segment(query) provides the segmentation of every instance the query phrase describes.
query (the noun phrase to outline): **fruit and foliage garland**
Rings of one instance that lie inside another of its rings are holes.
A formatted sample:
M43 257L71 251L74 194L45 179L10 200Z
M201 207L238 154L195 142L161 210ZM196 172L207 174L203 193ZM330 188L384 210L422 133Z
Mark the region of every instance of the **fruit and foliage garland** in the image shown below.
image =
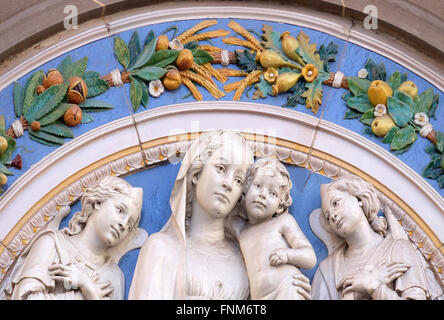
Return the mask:
M227 70L226 74L230 76L246 76L243 80L226 85L224 88L226 92L236 90L233 100L239 100L246 88L254 84L256 89L253 95L253 99L275 96L281 93L291 93L287 98L287 102L284 106L295 106L299 104L305 104L307 109L311 109L316 114L322 101L322 84L331 78L328 63L335 60L338 46L331 42L327 46L321 45L318 51L315 43L310 43L310 39L302 30L296 38L287 31L281 34L273 30L271 26L263 25L261 40L259 40L235 21L231 21L228 25L231 29L244 38L245 40L234 37L223 39L223 43L246 47L246 50L236 50L237 60L237 66L244 72L239 72L235 70Z
M66 138L73 138L74 134L70 128L82 123L88 123L94 120L89 113L109 110L114 108L111 104L97 100L94 97L108 90L109 86L106 81L100 78L100 73L93 71L85 71L88 63L88 56L73 62L69 54L55 69L49 69L46 73L42 70L33 73L28 79L23 88L18 82L14 83L13 92L14 108L15 114L18 118L21 126L20 130L29 130L30 139L49 146L59 146L63 144ZM17 138L17 131L13 126L6 131L10 137Z
M0 195L4 191L2 187L6 185L7 181L7 176L14 175L7 167L14 167L18 169L22 169L22 163L21 156L17 155L12 161L12 155L16 148L16 144L15 140L6 134L5 127L5 121L4 116L0 116Z
M124 68L120 73L122 82L131 82L130 93L131 103L134 111L138 110L140 106L147 108L149 101L149 96L158 97L166 90L175 90L183 84L187 86L193 96L198 100L202 100L202 96L195 85L197 83L209 91L214 97L219 98L225 95L215 84L212 77L220 80L225 78L210 64L215 61L213 55L209 52L217 52L222 50L216 47L207 45L199 46L199 41L226 36L230 31L217 30L201 33L196 33L210 26L217 24L217 20L205 20L175 38L176 31L171 42L166 34L171 28L177 31L177 27L170 28L162 34L156 37L153 31L149 32L141 47L140 36L136 30L127 45L118 35L114 39L114 51L117 59ZM112 86L111 76L107 76L107 79Z
M438 180L439 187L444 189L444 164L443 160L444 142L444 136L441 132L434 130L429 120L434 117L439 103L439 94L434 94L432 87L419 94L416 84L412 81L407 80L407 73L394 72L387 78L385 67L383 63L377 64L370 59L366 63L364 68L359 71L358 77L347 77L349 91L344 94L342 98L346 101L348 108L344 116L345 119L358 119L367 126L364 133L371 134L381 138L383 143L390 144L390 149L396 154L405 153L417 139L417 133L434 143L425 150L433 157L423 172L424 177Z

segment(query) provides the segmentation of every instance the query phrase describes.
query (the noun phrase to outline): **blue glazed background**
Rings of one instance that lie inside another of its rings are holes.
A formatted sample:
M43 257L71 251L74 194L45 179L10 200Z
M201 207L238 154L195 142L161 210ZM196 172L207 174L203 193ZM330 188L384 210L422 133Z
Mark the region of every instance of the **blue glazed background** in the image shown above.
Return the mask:
M311 42L327 45L331 40L340 46L336 57L337 61L330 64L330 71L340 71L349 76L356 76L369 57L377 63L384 62L388 76L396 70L409 72L408 79L416 82L420 93L433 86L422 78L391 60L364 48L318 31L287 24L264 21L236 19L244 28L257 30L260 34L263 24L271 25L275 31L282 32L289 30L294 37L302 30L310 37ZM151 234L160 230L170 216L169 198L179 166L170 164L156 167L131 175L125 178L131 185L144 188L144 202L140 226ZM319 187L321 183L329 183L329 179L300 168L288 166L293 183L292 197L293 204L290 210L316 251L318 263L326 257L327 253L325 246L312 232L309 226L308 217L312 210L320 207ZM113 49L114 36L93 42L54 59L37 68L17 81L24 86L28 77L37 70L55 68L69 53L75 61L88 55L89 61L87 69L97 71L104 75L116 68L122 69L114 56ZM96 98L115 105L115 110L93 114L94 122L74 127L73 131L76 137L92 129L117 119L133 114L129 101L129 83L120 88L112 88ZM335 123L361 135L365 126L357 120L344 120L343 116L347 108L341 97L346 90L323 86L324 92L321 108L315 117ZM24 137L17 139L18 152L23 156L23 170L11 169L15 175L8 178L7 188L32 166L55 149L37 143L29 139L27 132ZM398 158L404 162L421 175L422 171L429 161L429 157L423 150L430 144L428 140L418 137L412 148ZM185 98L190 92L182 85L178 90L171 92L166 91L160 98L150 98L149 109L172 104L195 101L191 95ZM156 37L173 25L177 25L179 34L203 20L189 20L137 28L142 42L150 30L154 30ZM13 83L0 92L0 113L4 115L8 128L15 119L13 108ZM125 299L127 296L139 250L134 250L123 257L119 264L125 274L126 284ZM244 94L240 101L262 103L280 106L287 101L287 93L265 99L253 100ZM435 93L439 93L441 101L436 114L436 119L431 119L434 129L444 132L443 92L434 88ZM218 24L202 31L204 32L219 29L232 30L227 27L228 19L218 19ZM239 47L224 45L220 39L212 39L212 43L216 46L233 50ZM205 101L217 101L205 89L198 87ZM388 151L390 146L381 143L381 139L371 136L364 136ZM76 203L72 209L72 213L62 223L61 227L66 226L73 213L80 210L80 203ZM118 34L127 44L134 30L131 30ZM311 111L301 105L290 109L313 115ZM435 180L426 180L444 197L444 189L440 190ZM302 270L305 275L312 279L317 266L311 270ZM231 101L235 92L225 95L221 100ZM227 83L239 80L231 77ZM223 85L216 81L221 90ZM142 106L138 112L144 112ZM171 38L172 32L166 34Z
M167 221L171 214L169 199L176 177L180 167L178 164L165 164L123 178L134 187L140 187L144 188L142 215L139 226L147 231L149 235L159 231ZM325 246L312 232L309 223L309 215L315 209L320 208L321 204L320 199L320 184L328 183L332 180L321 175L314 174L302 168L291 166L286 166L290 174L293 185L291 195L293 202L289 211L296 219L301 229L307 237L316 252L317 260L317 265L311 270L300 269L311 281L319 264L327 255L327 250ZM127 298L133 275L140 249L136 249L126 254L119 263L119 267L123 270L125 278L125 300ZM60 223L60 228L68 227L67 226L74 213L82 209L79 201L72 208L70 214Z
M356 76L359 69L363 67L368 58L373 59L376 63L383 62L386 67L388 76L396 70L409 72L408 80L412 80L417 84L420 93L433 86L422 78L391 60L369 50L321 32L307 28L287 24L264 21L236 19L244 28L256 30L260 34L263 24L271 25L275 31L282 32L288 30L295 37L301 29L309 36L311 42L317 43L318 47L322 44L327 45L331 40L339 46L338 53L336 57L337 61L330 63L330 71L341 71L348 76ZM116 68L122 69L114 55L113 50L114 35L83 46L52 60L37 68L17 81L23 85L32 72L42 69L46 71L51 68L55 68L64 59L67 54L71 54L74 61L88 55L89 61L87 69L97 71L104 75ZM72 128L76 137L83 133L113 120L132 114L129 98L129 83L120 88L112 88L96 98L110 103L115 106L115 110L93 114L94 122ZM359 134L363 133L364 125L357 120L344 120L343 116L347 108L341 97L346 90L323 86L324 92L322 105L316 117L336 123ZM54 150L54 148L41 145L29 139L27 131L24 137L17 139L18 152L23 156L23 170L12 169L14 176L9 177L7 187L19 178L32 165ZM398 157L413 169L421 175L423 170L429 161L429 157L423 149L431 143L427 140L419 136L411 149ZM142 27L116 34L128 43L133 32L137 29L142 43L151 29L157 37L170 27L176 25L179 34L195 25L202 20L188 20ZM149 109L182 102L193 102L194 99L184 85L175 91L167 91L158 98L150 97ZM12 90L14 84L10 85L0 92L0 99L1 113L5 115L7 128L14 120ZM248 96L244 93L240 101L251 101L279 106L283 105L287 99L287 94L262 99L252 100L253 89ZM441 105L437 110L436 119L431 119L434 128L440 131L444 131L444 110ZM220 29L231 30L228 26L229 19L218 19L218 24L205 29L202 32ZM229 46L222 43L221 38L210 39L215 46L226 48L233 50L241 47ZM380 138L366 135L367 138L389 151L389 146L382 143ZM204 88L198 87L205 101L216 101ZM311 111L301 105L290 109L313 115ZM438 188L436 180L426 179L443 197L444 190ZM221 99L231 101L235 92L231 92ZM435 93L439 93L442 104L444 93L434 88ZM228 83L239 80L239 78L229 78ZM174 31L170 31L166 34L171 38ZM221 90L224 84L216 82ZM141 107L138 111L142 113L145 109ZM228 36L235 36L234 31ZM201 44L207 44L204 40Z

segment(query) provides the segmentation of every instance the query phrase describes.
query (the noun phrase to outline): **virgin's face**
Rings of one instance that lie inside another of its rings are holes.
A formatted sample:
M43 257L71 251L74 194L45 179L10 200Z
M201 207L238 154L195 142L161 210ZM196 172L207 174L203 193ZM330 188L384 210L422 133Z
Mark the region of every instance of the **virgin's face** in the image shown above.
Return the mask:
M94 228L97 236L110 247L118 244L127 237L129 232L133 229L138 218L138 210L131 198L123 194L115 194L109 199L101 203L97 209L92 215L87 223L94 223Z
M210 215L216 218L225 218L235 206L241 195L244 183L246 178L246 174L249 164L244 147L239 143L234 143L230 144L226 143L212 154L198 175L195 187L195 199L203 210Z
M323 213L331 229L340 237L345 238L357 230L357 226L361 223L364 222L368 223L366 218L357 198L345 192L332 189L323 194L321 200Z

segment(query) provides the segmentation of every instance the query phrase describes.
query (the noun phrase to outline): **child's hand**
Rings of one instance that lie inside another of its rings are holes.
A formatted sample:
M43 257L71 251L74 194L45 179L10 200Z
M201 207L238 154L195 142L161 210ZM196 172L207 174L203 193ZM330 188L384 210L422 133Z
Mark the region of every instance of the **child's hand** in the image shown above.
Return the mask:
M278 266L284 264L286 264L288 261L288 257L286 249L281 249L281 248L273 251L269 257L270 263L273 266Z

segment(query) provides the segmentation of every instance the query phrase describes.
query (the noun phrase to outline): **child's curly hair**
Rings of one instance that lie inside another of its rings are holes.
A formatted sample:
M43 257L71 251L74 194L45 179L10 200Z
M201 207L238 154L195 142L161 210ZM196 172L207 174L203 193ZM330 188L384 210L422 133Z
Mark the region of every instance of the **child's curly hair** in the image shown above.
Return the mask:
M253 165L251 165L247 173L246 182L244 186L243 194L245 195L255 177L257 173L258 169L270 169L276 175L280 175L280 189L282 192L280 198L280 203L277 211L274 216L278 216L282 214L287 212L292 203L292 199L290 193L292 186L291 178L285 166L281 162L274 158L270 157L259 158Z

